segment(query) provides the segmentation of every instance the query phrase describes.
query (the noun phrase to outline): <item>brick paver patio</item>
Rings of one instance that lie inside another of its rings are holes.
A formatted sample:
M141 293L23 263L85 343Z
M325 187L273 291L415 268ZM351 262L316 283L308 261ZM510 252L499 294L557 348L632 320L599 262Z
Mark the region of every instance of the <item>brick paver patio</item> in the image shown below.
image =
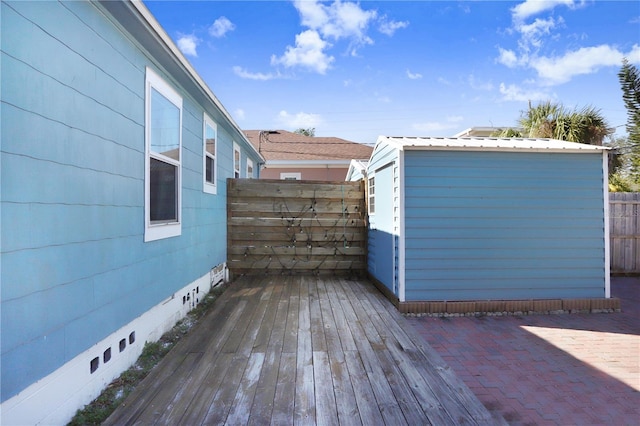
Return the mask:
M640 278L612 278L612 295L621 298L622 312L609 314L576 314L521 316L436 318L430 317L409 318L410 323L443 358L489 410L502 415L511 425L640 425Z

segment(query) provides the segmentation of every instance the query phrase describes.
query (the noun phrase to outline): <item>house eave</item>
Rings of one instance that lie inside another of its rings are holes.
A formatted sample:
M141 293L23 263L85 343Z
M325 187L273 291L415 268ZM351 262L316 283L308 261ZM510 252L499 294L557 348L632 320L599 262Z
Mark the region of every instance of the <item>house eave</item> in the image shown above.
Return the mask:
M122 27L130 33L135 35L136 40L152 54L157 62L161 65L187 90L198 100L208 102L214 105L233 128L233 138L244 145L264 162L264 158L250 142L230 114L203 80L141 0L109 1L111 0L92 0L93 4L98 4L102 9L107 11ZM146 32L140 30L146 28Z

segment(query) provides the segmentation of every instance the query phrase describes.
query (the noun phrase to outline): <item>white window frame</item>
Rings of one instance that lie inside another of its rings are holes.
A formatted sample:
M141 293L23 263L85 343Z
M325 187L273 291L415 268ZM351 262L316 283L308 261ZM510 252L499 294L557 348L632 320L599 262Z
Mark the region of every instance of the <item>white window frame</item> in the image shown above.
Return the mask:
M367 202L368 208L368 214L371 216L375 214L375 174L371 174L367 180L367 188L368 204Z
M147 66L145 76L145 226L144 241L147 242L181 235L181 227L182 211L181 207L182 197L182 98L177 91L173 88L155 72ZM152 89L154 89L179 109L179 144L177 161L151 150L151 97ZM177 220L160 223L151 223L151 207L150 166L152 158L172 165L177 167L177 180L176 184L177 192Z
M254 178L254 164L252 159L248 158L247 157L246 164L246 177L250 179Z
M239 146L234 141L233 146L233 151L232 160L233 166L234 178L241 178L241 169L242 159L241 150ZM238 154L238 162L237 165L235 159L236 157L236 151Z
M280 174L280 179L283 180L301 180L301 173L299 172L283 172L281 173Z
M217 158L218 138L217 123L212 120L205 112L203 115L203 192L211 194L217 194L218 162ZM207 125L213 128L216 135L215 147L214 148L214 153L212 154L207 151L207 142L206 135ZM208 182L206 173L207 167L207 159L212 158L214 164L213 171L213 182Z

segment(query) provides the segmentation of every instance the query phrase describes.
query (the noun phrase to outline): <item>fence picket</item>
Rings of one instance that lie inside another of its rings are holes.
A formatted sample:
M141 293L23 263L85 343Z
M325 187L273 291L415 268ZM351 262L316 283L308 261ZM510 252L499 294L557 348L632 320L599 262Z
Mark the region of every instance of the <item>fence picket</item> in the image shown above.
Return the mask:
M366 264L366 208L363 182L331 182L229 179L227 183L228 245L228 265L232 275L274 273L363 274Z
M610 233L610 247L611 273L618 274L636 274L640 273L640 193L609 193Z

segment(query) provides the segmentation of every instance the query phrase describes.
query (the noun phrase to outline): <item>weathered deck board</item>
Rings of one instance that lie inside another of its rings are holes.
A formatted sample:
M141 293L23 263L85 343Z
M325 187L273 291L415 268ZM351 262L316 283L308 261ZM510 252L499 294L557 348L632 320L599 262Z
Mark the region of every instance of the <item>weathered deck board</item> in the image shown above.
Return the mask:
M296 276L241 277L229 287L199 324L173 349L104 424L187 424L327 424L331 425L408 424L496 424L496 420L428 345L409 326L402 315L368 282L326 277Z

